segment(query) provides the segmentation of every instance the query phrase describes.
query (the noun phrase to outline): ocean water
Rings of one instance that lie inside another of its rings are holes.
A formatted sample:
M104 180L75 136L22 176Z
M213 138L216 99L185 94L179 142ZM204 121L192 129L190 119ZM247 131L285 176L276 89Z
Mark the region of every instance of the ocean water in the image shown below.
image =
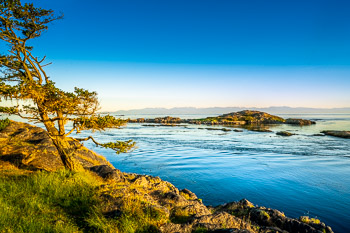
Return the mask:
M300 126L280 125L269 128L274 132L254 132L243 129L243 132L207 130L208 127L219 128L223 126L186 125L171 127L166 126L156 127L148 127L141 124L128 124L126 128L110 130L95 134L95 138L103 143L112 140L126 140L133 139L137 144L137 149L130 153L118 155L108 150L96 147L90 143L85 143L88 147L103 155L117 168L125 172L147 174L160 177L164 180L170 181L180 189L186 188L196 193L206 205L217 205L246 198L256 205L274 208L284 212L288 217L297 217L304 215L318 218L332 227L335 232L350 232L350 140L327 136L312 136L323 130L331 129L338 130L350 130L350 114L320 114L288 115L278 114L284 118L293 117L316 120L317 124L309 126ZM275 132L285 130L298 134L290 137L277 136ZM154 115L144 115L142 116L123 116L133 118L141 117L153 119ZM203 116L184 115L178 117L187 118L199 118Z
M331 226L335 232L350 232L350 139L345 139L327 136L312 136L323 130L350 130L350 114L315 114L291 115L275 114L286 118L291 117L316 120L317 125L305 126L277 125L270 128L273 132L254 132L243 129L243 132L209 130L205 128L222 128L222 126L191 125L185 124L174 127L163 126L159 127L148 127L138 123L130 124L123 128L104 131L95 133L94 138L101 142L107 142L113 140L134 140L137 144L137 149L130 153L117 155L111 150L95 147L91 142L85 142L86 146L105 156L115 167L123 171L157 176L172 183L181 189L186 188L196 193L199 198L203 199L204 204L213 206L246 198L256 205L277 209L294 218L304 215L317 218ZM277 136L276 132L285 130L298 134L290 137ZM140 115L138 116L122 116L126 118L154 118L156 115ZM182 115L181 118L200 118L205 116L191 115ZM77 136L82 137L90 132L85 132Z

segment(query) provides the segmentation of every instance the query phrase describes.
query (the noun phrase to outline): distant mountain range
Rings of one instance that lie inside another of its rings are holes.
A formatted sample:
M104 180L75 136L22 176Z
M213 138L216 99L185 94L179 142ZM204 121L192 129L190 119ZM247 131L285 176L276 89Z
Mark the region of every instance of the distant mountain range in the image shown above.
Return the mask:
M175 115L198 114L205 115L222 114L239 111L246 110L254 110L266 112L272 114L296 114L315 113L313 114L320 113L350 113L350 108L310 108L300 107L296 108L283 106L277 107L260 108L232 107L219 107L203 108L187 107L169 108L171 109L163 108L150 108L127 110L121 110L113 112L114 114L127 115L138 115L147 114L158 115L156 114L163 115Z

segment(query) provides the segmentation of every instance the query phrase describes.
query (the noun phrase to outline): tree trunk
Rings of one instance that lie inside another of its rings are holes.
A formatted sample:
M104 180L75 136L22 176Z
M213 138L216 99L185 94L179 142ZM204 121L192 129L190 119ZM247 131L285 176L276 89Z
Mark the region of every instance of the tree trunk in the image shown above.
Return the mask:
M57 137L52 139L53 142L66 169L68 169L72 171L80 171L84 169L83 167L73 156L75 150L74 146L70 145L69 141L65 138Z

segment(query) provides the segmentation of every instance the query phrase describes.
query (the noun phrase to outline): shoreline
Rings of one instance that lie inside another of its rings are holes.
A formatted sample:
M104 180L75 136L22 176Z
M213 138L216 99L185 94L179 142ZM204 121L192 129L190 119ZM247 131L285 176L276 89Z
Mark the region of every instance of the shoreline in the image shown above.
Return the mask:
M126 173L123 173L116 169L106 160L94 160L102 165L93 164L89 169L97 174L105 180L109 184L114 184L114 188L108 189L112 193L120 188L115 189L116 185L122 188L125 192L122 196L109 198L109 202L114 200L115 204L106 206L117 206L117 209L107 211L106 214L110 215L116 212L123 201L119 198L126 196L142 198L153 208L155 205L155 211L160 213L170 220L170 224L161 224L159 228L161 232L192 232L193 230L205 228L209 231L223 229L221 224L225 224L227 228L245 230L252 232L264 232L275 230L279 227L291 232L296 232L292 229L300 229L300 233L308 229L322 228L327 232L332 232L330 228L326 226L318 220L310 219L303 217L299 219L293 219L285 217L283 213L276 210L263 207L256 207L247 200L225 204L215 207L208 207L203 205L201 200L197 198L195 194L188 190L179 190L171 184L156 177ZM42 159L51 154L48 144L43 144L38 143L34 145L33 152L37 150L36 156L43 156L42 150L38 151L37 148L46 148L49 152L42 158L31 155L31 160L25 152L23 159L17 158L12 163L19 165L19 167L34 169L34 168L48 170L44 168L51 167L53 163L48 164L42 164L49 160ZM17 137L22 139L23 143L28 147L24 150L28 152L31 147L23 142L34 139L32 134L26 131L25 135L23 135L24 129L30 129L37 135L45 130L23 123L13 123L11 131L8 128L1 132L2 142L6 138L4 131L12 135L17 132ZM101 157L87 149L83 150L94 156ZM10 151L7 151L7 160L10 160ZM13 148L17 153L19 148ZM136 193L131 190L138 190ZM90 157L90 162L94 157ZM88 156L85 152L84 157ZM50 141L44 140L45 143ZM44 133L40 136L44 137Z

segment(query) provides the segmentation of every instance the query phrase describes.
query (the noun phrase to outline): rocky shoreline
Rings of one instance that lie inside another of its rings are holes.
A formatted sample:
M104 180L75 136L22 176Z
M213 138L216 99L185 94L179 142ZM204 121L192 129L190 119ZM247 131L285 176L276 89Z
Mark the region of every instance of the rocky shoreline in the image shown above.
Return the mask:
M232 202L214 207L204 205L196 195L187 189L179 190L169 182L164 181L157 177L127 173L122 172L116 169L103 157L82 146L75 155L84 167L105 180L105 184L100 186L98 190L100 198L103 202L102 211L107 218L117 218L123 214L123 206L127 203L132 204L134 199L142 203L140 208L145 209L159 220L156 228L152 228L149 232L162 232L166 233L177 232L189 233L194 232L276 232L324 232L329 233L333 232L331 228L318 220L303 216L297 219L287 217L280 211L268 208L255 206L247 200L242 200L238 202ZM19 168L29 170L43 170L52 172L63 168L54 147L45 130L25 123L11 122L12 123L0 132L0 163L9 163Z
M332 130L327 130L320 132L326 135L337 137L350 139L350 131L346 131Z

